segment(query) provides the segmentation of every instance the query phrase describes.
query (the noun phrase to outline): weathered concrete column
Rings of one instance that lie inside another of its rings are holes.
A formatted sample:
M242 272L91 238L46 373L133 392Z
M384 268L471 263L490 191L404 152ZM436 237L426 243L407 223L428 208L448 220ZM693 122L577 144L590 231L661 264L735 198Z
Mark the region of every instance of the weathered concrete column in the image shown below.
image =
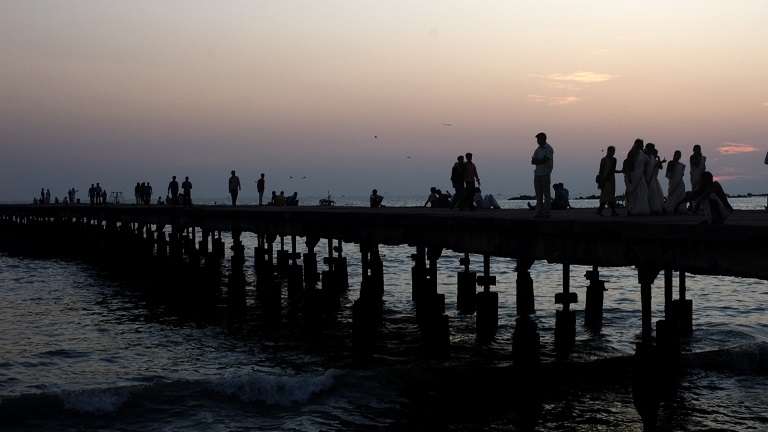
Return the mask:
M669 356L675 355L679 353L679 333L674 319L673 304L673 272L671 267L665 267L664 272L664 319L660 320L656 322L656 341L660 351Z
M369 348L373 345L375 330L381 322L383 307L382 295L383 291L383 266L378 249L378 245L361 242L360 247L362 271L360 297L353 304L353 343L360 348Z
M297 252L296 236L291 234L291 253L288 255L291 261L288 266L287 275L288 281L287 286L289 299L297 299L303 290L303 267L297 263L297 259L301 257L301 254Z
M469 253L465 253L463 258L459 260L460 264L464 267L463 271L459 271L457 274L457 308L460 313L470 315L476 312L476 296L477 274L470 271L470 258Z
M570 305L577 302L577 294L570 291L570 264L566 262L563 265L563 292L555 295L555 304L562 304L562 310L556 311L555 340L555 345L558 350L562 352L566 352L570 350L575 343L575 311L571 310Z
M681 336L688 336L692 334L692 300L686 299L686 276L685 269L681 267L679 270L679 283L678 281L679 296L678 300L673 301L673 318Z
M605 282L600 279L599 269L597 265L593 265L592 270L586 272L585 277L589 282L586 292L584 324L586 327L594 332L598 332L602 328L604 295L605 287Z
M448 317L445 313L445 296L437 292L438 279L437 268L437 263L442 253L442 248L435 248L429 247L427 251L427 258L429 266L426 270L426 281L417 301L417 318L421 323L422 331L425 341L425 347L430 356L443 357L448 354L450 345L450 333Z
M348 274L346 258L342 256L343 251L341 239L338 243L338 246L333 247L333 239L328 238L328 256L323 260L329 269L321 273L321 285L325 291L337 295L342 293L348 289ZM335 257L334 252L337 254Z
M156 224L156 236L157 250L156 254L158 258L165 259L168 255L168 244L164 230L164 225L160 224Z
M285 248L285 239L284 235L280 235L280 248L276 254L276 265L277 275L281 277L287 277L288 273L288 269L290 262L290 257L289 252Z
M303 256L304 281L306 289L310 289L315 287L318 281L318 274L317 259L315 249L319 241L319 238L308 236L305 239L305 243L307 251Z
M417 302L419 296L425 288L426 284L426 248L422 246L417 246L416 253L411 255L411 258L414 263L411 270L412 276L412 301Z
M642 336L644 340L650 340L653 332L652 317L652 307L651 303L652 299L652 285L656 278L660 270L651 264L646 264L638 267L638 277L641 287L642 331Z
M517 258L517 263L516 270L517 274L516 285L516 293L517 315L520 316L529 315L535 313L534 296L533 281L530 274L530 269L534 261L532 258Z
M490 275L490 255L485 254L483 258L483 275L477 278L477 284L483 288L482 292L477 293L476 299L477 303L476 330L477 339L481 342L487 342L491 340L495 337L498 326L498 293L490 290L492 286L496 286L496 277Z

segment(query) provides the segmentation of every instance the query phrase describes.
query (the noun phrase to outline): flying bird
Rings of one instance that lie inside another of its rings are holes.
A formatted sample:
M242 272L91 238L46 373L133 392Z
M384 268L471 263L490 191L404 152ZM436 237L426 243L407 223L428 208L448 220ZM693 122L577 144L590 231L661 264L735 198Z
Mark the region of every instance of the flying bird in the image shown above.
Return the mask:
M442 123L443 126L453 126L453 124L451 123Z

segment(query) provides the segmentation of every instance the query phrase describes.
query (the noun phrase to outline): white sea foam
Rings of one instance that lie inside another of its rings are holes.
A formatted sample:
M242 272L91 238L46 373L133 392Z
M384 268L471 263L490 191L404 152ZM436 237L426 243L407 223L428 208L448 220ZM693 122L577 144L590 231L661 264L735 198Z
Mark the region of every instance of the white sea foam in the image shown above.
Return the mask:
M338 371L331 370L319 375L295 375L283 376L264 374L253 374L233 376L211 382L208 387L218 393L230 396L234 396L246 402L260 402L278 405L288 405L305 402L316 395L331 388L334 384Z

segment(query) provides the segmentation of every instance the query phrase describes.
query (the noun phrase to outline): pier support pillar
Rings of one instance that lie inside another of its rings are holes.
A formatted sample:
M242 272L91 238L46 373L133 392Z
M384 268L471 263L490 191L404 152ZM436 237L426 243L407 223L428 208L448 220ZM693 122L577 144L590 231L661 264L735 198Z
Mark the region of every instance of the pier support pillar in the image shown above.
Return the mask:
M209 243L210 231L205 228L201 228L201 239L198 243L198 251L201 256L207 258L209 251Z
M498 292L491 292L491 286L496 286L496 277L490 275L490 255L483 255L483 275L477 278L477 284L484 289L476 295L477 308L476 323L476 332L477 340L482 343L489 342L495 337L498 326Z
M290 264L290 256L289 252L285 248L285 237L282 235L280 235L280 248L276 254L276 272L279 277L283 278L287 277L288 273L288 268Z
M692 300L686 299L686 274L684 269L680 267L679 272L678 291L679 289L678 300L672 301L672 314L680 335L683 336L690 336L692 333Z
M287 286L288 292L288 298L293 300L299 297L303 290L303 267L297 263L297 259L301 257L301 254L297 252L296 239L296 235L291 235L291 253L288 255L291 261L288 267L287 274L288 282Z
M652 318L652 307L651 303L652 299L652 286L660 270L653 265L647 264L638 267L638 277L641 287L641 292L642 336L643 340L648 341L651 339L653 331Z
M318 238L307 236L305 240L307 251L303 256L304 283L307 290L315 288L318 281L318 276L317 257L315 252L315 248L319 242Z
M369 244L362 242L360 246L362 274L360 296L353 304L353 341L356 346L362 348L369 348L373 345L376 328L380 325L383 311L383 265L377 244Z
M422 246L417 246L416 253L411 255L411 257L413 264L411 271L412 277L412 301L419 303L418 302L418 298L420 294L424 289L426 285L426 248Z
M597 265L593 265L592 270L586 272L585 277L589 282L586 292L584 323L585 327L597 333L602 328L604 296L605 286L605 281L600 280L599 270Z
M442 253L442 248L435 248L431 247L426 249L426 257L429 264L425 271L425 277L423 281L423 285L417 295L416 307L417 319L422 330L426 348L428 355L436 357L443 357L448 354L450 345L450 334L448 318L445 314L445 295L437 293L438 280L437 263Z
M530 274L530 269L534 261L532 258L518 258L516 269L517 274L516 283L516 293L517 315L522 316L529 315L535 313L533 281Z
M321 273L321 284L322 288L325 292L334 296L338 296L348 289L348 281L347 264L346 259L342 255L343 250L341 240L339 240L338 246L333 247L334 239L328 238L328 256L322 260L329 268Z
M563 292L555 295L555 304L562 304L562 310L556 311L555 338L555 345L558 351L562 353L568 353L575 343L575 311L571 310L570 305L577 302L578 298L576 293L570 291L570 263L563 263Z
M465 253L463 258L459 259L460 265L464 266L464 270L457 273L457 308L460 313L470 315L475 313L476 307L476 296L477 274L470 271L470 258L469 253Z
M168 254L168 243L165 234L163 225L157 224L156 226L156 230L157 257L163 259L167 258Z

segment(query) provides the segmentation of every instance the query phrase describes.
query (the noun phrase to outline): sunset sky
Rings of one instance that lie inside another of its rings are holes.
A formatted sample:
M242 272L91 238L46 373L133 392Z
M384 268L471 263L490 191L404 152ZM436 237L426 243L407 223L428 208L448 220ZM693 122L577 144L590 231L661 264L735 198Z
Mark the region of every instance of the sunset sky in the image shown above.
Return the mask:
M267 173L268 188L305 193L365 194L376 186L384 195L426 193L431 185L448 188L451 163L460 152L473 151L485 191L506 194L533 193L531 157L537 132L546 131L555 150L554 181L563 181L573 194L596 193L593 180L604 147L615 144L622 159L636 136L654 142L667 159L679 148L687 158L694 143L702 145L712 172L722 179L728 192L768 192L768 167L763 162L768 146L768 1L486 1L176 0L29 0L0 2L0 149L0 200L29 199L44 186L60 197L72 185L83 191L95 181L131 196L134 182L149 180L162 192L170 175L191 176L196 196L224 196L229 169L237 169L250 196L259 172Z

